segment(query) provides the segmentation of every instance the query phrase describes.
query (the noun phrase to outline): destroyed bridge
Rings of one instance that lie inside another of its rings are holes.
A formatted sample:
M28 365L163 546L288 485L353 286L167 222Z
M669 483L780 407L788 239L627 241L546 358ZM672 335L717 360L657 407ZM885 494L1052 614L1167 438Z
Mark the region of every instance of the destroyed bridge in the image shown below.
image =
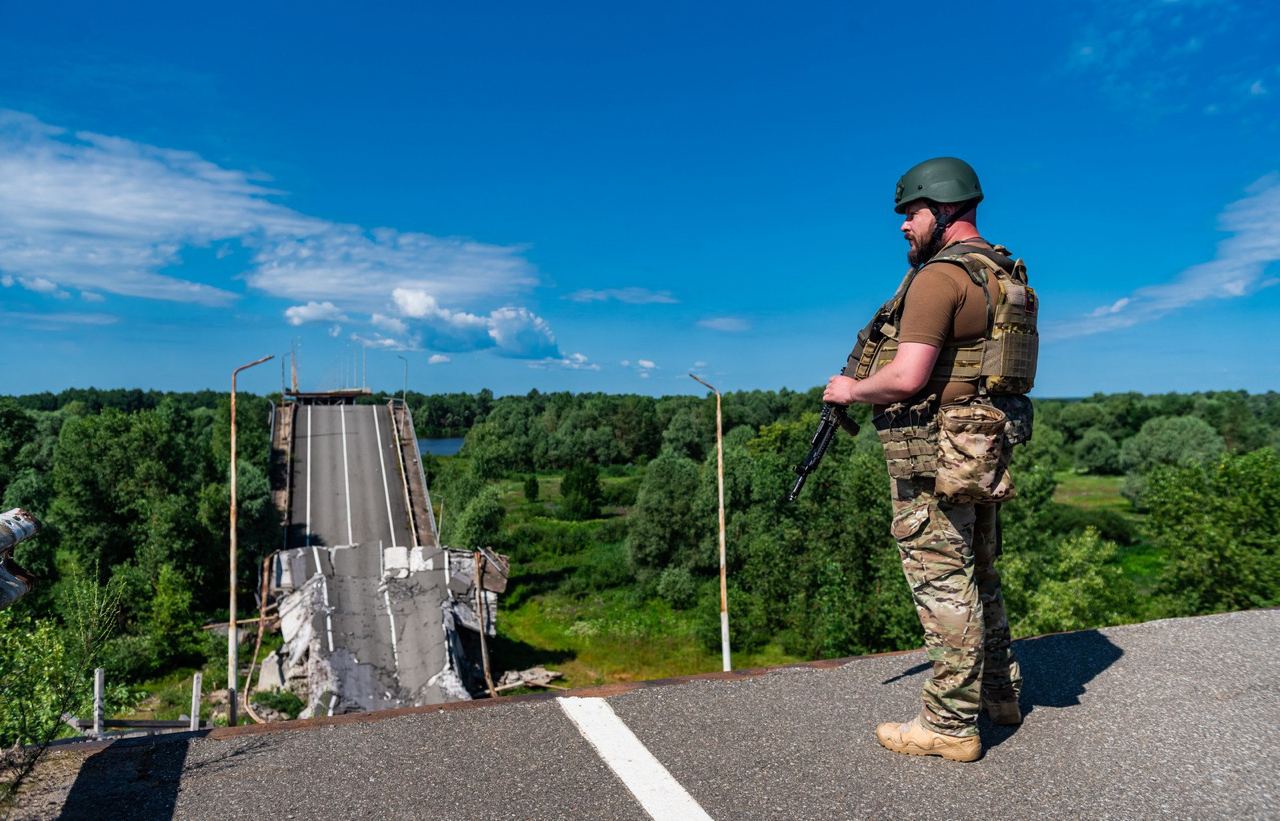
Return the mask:
M363 389L320 393L287 392L272 424L272 491L285 523L285 546L270 560L268 592L274 599L284 646L266 659L252 689L288 688L305 701L304 718L465 700L484 689L483 635L494 635L497 593L505 586L506 561L490 553L446 549L440 543L410 410L397 399L384 404L357 404ZM476 586L477 558L483 584Z

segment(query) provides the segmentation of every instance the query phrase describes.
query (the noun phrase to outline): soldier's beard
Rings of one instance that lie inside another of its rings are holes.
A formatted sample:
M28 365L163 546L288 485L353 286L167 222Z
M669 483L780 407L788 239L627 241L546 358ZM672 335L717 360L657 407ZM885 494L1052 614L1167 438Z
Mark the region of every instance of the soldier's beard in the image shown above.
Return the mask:
M937 237L932 234L921 244L909 239L909 249L907 253L907 258L910 265L917 266L929 260L940 250L940 243L941 237Z

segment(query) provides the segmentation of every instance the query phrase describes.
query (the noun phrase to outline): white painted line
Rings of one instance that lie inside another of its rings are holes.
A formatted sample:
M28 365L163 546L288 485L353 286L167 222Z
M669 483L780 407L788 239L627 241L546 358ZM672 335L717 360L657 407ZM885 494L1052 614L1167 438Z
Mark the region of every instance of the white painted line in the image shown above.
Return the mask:
M389 488L386 471L377 412L379 406L375 405L372 407L374 417L378 451L387 510L389 526L391 533L391 546L397 545L394 521L391 509Z
M312 459L311 455L312 433L312 405L307 405L307 445L306 468L307 477L306 512L306 544L311 544L311 491L312 487L311 474ZM317 557L317 572L319 572L319 563Z
M707 819L711 818L648 750L602 698L558 697L557 702L585 739L593 746L600 757L632 793L645 811L654 819Z
M344 477L348 534L348 544L354 544L352 525L350 487L348 460L347 435L345 421L345 405L340 405L344 468Z
M337 699L336 694L330 693L330 699L327 714L329 716L333 716L336 703Z
M390 624L391 636L391 642L393 653L393 660L396 668L395 673L397 681L399 672L398 652L395 621L389 597L389 593L384 581L383 591L384 599Z
M332 623L331 615L332 609L329 602L329 598L327 586L327 578L321 575L321 581L326 624L327 640L329 652L333 653L334 649L334 645ZM319 567L317 555L317 567Z

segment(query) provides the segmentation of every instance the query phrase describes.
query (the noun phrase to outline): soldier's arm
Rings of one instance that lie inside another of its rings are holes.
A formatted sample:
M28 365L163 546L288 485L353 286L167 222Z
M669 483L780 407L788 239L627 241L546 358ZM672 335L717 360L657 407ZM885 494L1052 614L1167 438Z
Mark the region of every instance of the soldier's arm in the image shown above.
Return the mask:
M834 376L830 378L823 397L824 401L842 405L848 405L856 402L876 404L889 404L911 397L925 387L939 353L939 347L917 342L905 342L900 345L892 361L865 380L856 380L842 376Z

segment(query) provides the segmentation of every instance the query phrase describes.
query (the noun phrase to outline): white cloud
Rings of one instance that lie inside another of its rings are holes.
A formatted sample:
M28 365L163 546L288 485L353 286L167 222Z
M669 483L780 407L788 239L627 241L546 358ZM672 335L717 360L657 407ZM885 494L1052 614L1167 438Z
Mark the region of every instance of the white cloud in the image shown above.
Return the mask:
M442 354L432 354L427 361L429 365L433 365L447 363L452 360L449 356Z
M1268 89L1260 78L1252 83L1249 88L1249 94L1252 96L1264 96L1268 94Z
M408 330L404 321L397 318L388 316L374 312L371 317L371 322L374 326L393 334L405 334Z
M290 325L297 326L310 322L323 321L349 321L339 308L331 302L313 302L292 306L286 309L284 313L286 320Z
M578 302L617 301L630 304L673 304L679 302L668 290L656 291L638 287L626 287L600 290L583 289L568 295L564 298Z
M277 238L261 247L253 258L257 266L246 279L250 285L277 296L295 299L331 298L349 307L379 308L394 291L417 291L456 301L470 301L521 290L536 283L531 266L519 255L521 248L488 245L462 239L436 237L419 233L403 233L384 228L367 231L354 226L325 224L322 229L303 236Z
M338 338L342 333L342 326L334 324L330 327L328 331L328 335L332 338Z
M44 277L18 277L16 282L24 288L33 292L53 296L59 298L66 298L70 296L69 293L61 289L58 284Z
M1123 310L1132 300L1130 297L1122 297L1109 305L1101 306L1090 313L1091 318L1116 314Z
M430 349L454 352L464 352L491 348L500 355L524 359L555 359L561 356L552 330L546 321L524 307L506 306L495 310L484 316L442 307L433 295L418 289L398 288L393 291L393 300L404 317L419 320L413 327L422 333L424 346Z
M637 365L642 369L648 370L649 369L653 369L657 367L654 361L645 359L637 359Z
M11 312L0 312L0 320L10 331L24 329L47 330L56 330L71 326L103 326L117 323L120 319L113 315L101 313L81 313L67 312L63 313Z
M357 333L352 333L349 338L366 348L396 351L418 350L418 346L415 340L398 339L377 333L368 336Z
M698 321L698 326L709 329L724 332L744 332L750 330L750 323L744 319L737 317L713 317L703 319Z
M1102 306L1075 320L1046 326L1045 335L1051 339L1086 335L1132 326L1157 319L1179 309L1207 300L1238 298L1255 292L1267 285L1264 275L1268 265L1280 260L1280 224L1275 221L1275 214L1280 213L1280 174L1272 174L1257 181L1246 190L1247 196L1227 206L1219 217L1219 227L1233 235L1219 242L1215 259L1185 269L1167 283L1142 288L1106 306Z
M591 362L586 356L580 353L573 353L564 357L548 357L530 362L528 367L541 369L551 366L556 366L571 370L580 370L597 371L601 370L599 365Z
M81 291L80 296L83 301L97 303L104 302L106 298L102 295L91 291Z
M27 281L146 298L217 305L232 302L238 295L224 288L159 272L179 261L182 248L229 242L251 249L253 266L243 277L249 286L292 301L332 302L345 309L379 310L395 288L417 288L457 302L509 294L537 283L532 267L522 256L523 249L382 228L370 230L303 215L272 200L278 193L241 171L223 168L194 154L88 132L72 132L46 124L27 114L0 109L0 271Z

